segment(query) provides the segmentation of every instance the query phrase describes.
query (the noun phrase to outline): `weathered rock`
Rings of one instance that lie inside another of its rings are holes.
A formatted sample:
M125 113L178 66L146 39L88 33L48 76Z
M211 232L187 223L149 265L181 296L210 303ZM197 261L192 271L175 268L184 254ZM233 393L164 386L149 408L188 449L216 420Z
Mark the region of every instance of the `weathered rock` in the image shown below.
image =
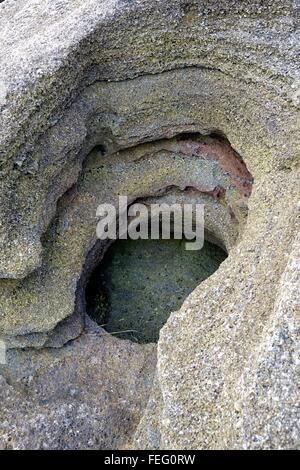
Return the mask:
M294 62L296 43L292 5L288 2L259 3L237 2L228 7L225 2L205 2L200 5L190 2L104 1L100 5L95 1L71 3L62 10L58 1L41 4L38 0L28 3L24 0L17 6L9 0L1 5L1 16L3 20L1 58L3 63L1 80L3 111L1 115L1 155L3 175L1 193L4 198L2 203L3 253L1 257L1 277L23 277L41 263L40 236L54 213L56 201L77 178L80 163L96 140L104 143L101 131L108 133L115 143L127 147L141 141L152 140L187 129L221 129L237 151L248 158L264 154L266 162L279 151L281 164L292 158L291 153L281 146L287 132L297 134L292 112L283 104L291 100L292 86L296 77L297 68ZM98 80L102 81L103 99L95 102L95 92L88 103L77 98L87 85ZM186 68L170 77L161 72ZM27 21L22 21L22 8L26 8ZM259 21L255 21L251 13L259 15ZM271 52L276 50L276 63ZM127 119L121 116L123 110L127 115ZM269 81L270 72L275 79ZM195 80L189 78L190 71ZM35 192L31 191L34 181ZM273 149L270 153L270 139Z
M136 445L152 447L157 445L156 438L153 442L144 436L157 431L157 427L149 433L149 422L159 420L160 446L166 448L299 448L297 403L299 396L299 365L297 347L299 340L299 254L293 233L299 222L297 205L291 202L281 209L282 201L276 197L280 188L280 181L276 180L262 189L259 196L273 200L272 210L256 212L256 219L251 222L251 209L242 242L233 250L217 272L198 287L188 298L179 312L173 314L162 330L158 347L158 389L153 392L152 402L158 395L157 416L153 417L153 405L143 418L137 437ZM290 176L289 181L297 185L296 181Z
M8 353L9 370L2 370L6 379L0 375L1 418L0 425L0 449L90 449L101 448L105 449L125 447L130 444L132 435L139 421L150 392L156 361L156 345L146 345L142 347L129 341L121 341L94 326L88 328L85 335L61 349L45 349L41 351L12 351ZM123 365L124 359L130 366L125 369Z
M148 405L136 433L134 446L145 448L299 448L298 371L299 258L297 235L299 228L299 68L297 63L299 2L282 1L164 0L78 0L61 1L7 0L0 5L1 68L0 77L0 162L1 180L0 335L11 349L4 372L9 384L1 383L1 447L119 447L128 444L147 402L152 376L152 347L121 342L106 335L90 340L85 322L84 288L89 274L107 246L96 242L95 213L99 202L113 202L122 191L132 199L162 196L171 201L199 200L208 204L206 228L213 238L228 249L229 256L216 273L197 288L161 330L156 378ZM117 360L98 373L88 389L86 375L73 375L74 388L82 388L83 394L72 406L67 395L68 368L83 370L86 362L94 355L95 360L105 360L106 347ZM98 398L93 396L94 385L104 380L109 388L119 384L116 370L125 376L117 392L103 405L105 390ZM83 422L84 438L68 437L52 423L64 419L78 430ZM112 427L123 428L126 405L121 400L130 400L130 426L115 439ZM33 383L25 395L18 378L31 376L32 359L36 362ZM29 434L20 421L25 412L37 433ZM52 361L59 362L60 385L53 384ZM139 384L132 384L144 359L148 365ZM103 430L105 421L112 424L106 438ZM109 409L112 402L121 403L116 412ZM141 391L141 401L128 397ZM79 411L81 399L89 412ZM128 367L134 353L132 376ZM62 346L82 333L81 339ZM29 346L43 349L20 351ZM47 435L40 433L44 422ZM34 386L42 384L34 396Z
M242 177L232 176L219 165L217 159L205 158L209 151L215 149L216 139L202 138L204 150L199 150L196 141L197 151L193 156L184 154L181 141L165 140L153 145L138 146L133 150L129 150L105 157L94 151L86 161L84 170L75 188L60 201L56 218L45 236L43 259L42 266L23 280L6 280L1 283L0 301L2 306L1 319L2 336L6 340L8 347L30 346L56 345L58 338L57 334L53 337L52 330L59 325L61 342L65 342L77 336L83 329L83 322L78 321L79 315L84 313L82 305L83 289L78 289L79 280L85 286L88 275L86 271L91 272L96 263L90 259L90 252L97 252L96 262L100 260L106 250L107 242L96 243L96 209L100 203L110 203L118 207L118 195L127 195L129 203L134 200L168 192L174 188L183 191L182 197L173 194L173 201L206 203L206 228L211 235L229 250L235 242L245 220L246 198L244 192L234 186L235 178L239 178L238 183L243 185ZM224 153L226 154L228 144L224 143ZM66 327L66 319L73 314ZM192 145L185 141L184 146Z

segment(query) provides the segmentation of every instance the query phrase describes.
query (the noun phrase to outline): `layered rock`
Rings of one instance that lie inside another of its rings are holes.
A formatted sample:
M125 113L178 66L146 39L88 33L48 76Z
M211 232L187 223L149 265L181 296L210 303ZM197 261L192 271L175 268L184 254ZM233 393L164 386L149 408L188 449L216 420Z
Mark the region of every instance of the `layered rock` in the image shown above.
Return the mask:
M68 1L61 7L60 1L7 0L0 5L1 42L0 103L1 214L0 301L0 335L12 349L3 368L2 395L0 445L18 447L119 447L131 445L144 448L294 448L299 447L297 369L298 360L299 258L297 235L299 227L299 122L297 40L299 2L248 2L156 0ZM227 249L229 256L216 273L195 290L162 329L158 344L156 376L149 399L154 370L153 347L115 340L99 329L91 341L85 315L84 288L91 271L108 246L95 241L96 207L102 202L116 202L117 195L125 192L131 201L152 197L180 202L197 201L207 204L206 232ZM96 363L93 373L72 376L73 387L84 390L74 405L76 419L65 413L72 400L67 391L67 368L83 370L85 361L93 361L93 350ZM61 417L85 432L84 440L59 434L52 418ZM104 380L108 387L126 390L105 399L105 391L92 398L95 383ZM21 427L20 416L25 412L41 438L32 437ZM124 400L130 403L130 426L124 430ZM60 385L48 391L56 367ZM139 381L135 381L144 362L148 364ZM121 385L114 371L126 374ZM110 423L107 437L102 432L104 422ZM110 414L110 403L118 403L117 410ZM107 347L115 361L105 360ZM116 422L120 438L112 437ZM97 364L103 357L105 372ZM141 392L142 400L129 398ZM38 416L48 425L39 427ZM92 437L96 431L102 437L98 441ZM140 420L134 441L131 436ZM88 411L79 411L81 401ZM132 359L132 376L127 367ZM19 350L31 346L40 350ZM11 407L12 396L18 406Z
M53 222L43 236L44 241L42 265L24 279L1 280L0 302L2 306L1 317L1 332L9 347L40 346L57 346L77 336L84 327L84 307L82 300L87 277L105 252L107 243L96 243L96 211L99 204L110 203L118 207L118 196L127 195L129 203L155 195L161 196L177 189L184 195L173 194L172 201L205 203L205 225L210 238L228 250L235 244L244 224L247 211L247 200L251 193L253 179L241 158L231 147L227 140L217 135L210 137L196 133L188 134L182 133L175 137L138 145L117 151L110 138L104 139L86 159L82 173L75 186L60 199ZM78 108L83 109L86 115L91 103L95 106L106 96L106 88L102 93L102 86L95 85L86 90ZM49 137L47 150L50 151L52 141ZM119 120L123 117L119 108Z

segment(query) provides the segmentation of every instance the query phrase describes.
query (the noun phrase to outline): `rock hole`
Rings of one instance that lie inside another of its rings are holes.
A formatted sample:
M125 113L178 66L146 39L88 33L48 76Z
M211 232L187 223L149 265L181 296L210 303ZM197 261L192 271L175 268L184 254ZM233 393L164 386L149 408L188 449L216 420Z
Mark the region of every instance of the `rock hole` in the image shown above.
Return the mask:
M96 146L95 146L93 150L96 153L102 155L100 156L104 156L106 154L107 150L105 146L100 144Z
M109 248L100 264L96 268L91 276L86 289L86 300L87 312L90 317L109 332L120 338L142 343L156 342L159 337L159 331L167 320L171 312L178 310L188 295L203 281L215 272L228 255L221 248L207 241L202 249L198 251L186 251L185 246L185 240L131 240L118 240Z

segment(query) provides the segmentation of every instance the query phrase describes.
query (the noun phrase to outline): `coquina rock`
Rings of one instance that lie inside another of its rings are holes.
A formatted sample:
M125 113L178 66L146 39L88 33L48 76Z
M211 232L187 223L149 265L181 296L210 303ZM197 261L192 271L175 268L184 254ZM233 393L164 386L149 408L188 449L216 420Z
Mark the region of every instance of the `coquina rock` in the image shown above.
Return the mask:
M299 448L299 263L299 105L299 1L147 0L44 0L6 0L0 4L0 318L0 339L7 352L0 374L0 448L44 448L267 449ZM90 274L109 246L96 237L96 208L101 202L115 203L119 194L127 194L129 201L201 202L206 204L205 236L227 250L228 256L217 271L192 292L178 312L173 312L160 333L158 345L137 344L113 337L87 319L84 293Z

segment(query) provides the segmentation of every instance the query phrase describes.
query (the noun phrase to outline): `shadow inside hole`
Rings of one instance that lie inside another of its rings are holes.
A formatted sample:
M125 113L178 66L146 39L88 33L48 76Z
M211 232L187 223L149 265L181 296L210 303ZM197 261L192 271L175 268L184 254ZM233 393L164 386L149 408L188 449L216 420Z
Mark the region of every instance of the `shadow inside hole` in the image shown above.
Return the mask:
M98 145L97 145L93 148L93 152L94 152L102 156L104 156L106 154L107 150L105 146L100 144Z
M206 241L203 248L198 251L186 251L185 246L185 240L117 240L108 250L105 256L93 273L86 288L86 298L87 312L91 318L108 331L120 338L142 343L157 342L160 330L167 320L171 312L179 309L185 299L195 288L201 282L214 273L227 256L222 249L211 243Z

